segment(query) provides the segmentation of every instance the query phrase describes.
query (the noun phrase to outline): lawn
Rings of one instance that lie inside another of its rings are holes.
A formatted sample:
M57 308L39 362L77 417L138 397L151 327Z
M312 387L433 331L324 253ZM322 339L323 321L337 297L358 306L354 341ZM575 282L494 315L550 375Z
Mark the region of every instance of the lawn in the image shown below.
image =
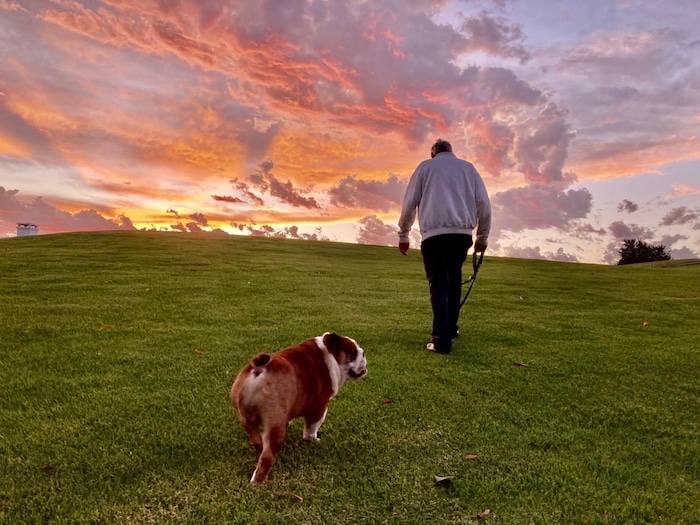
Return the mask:
M614 267L486 257L463 313L460 336L450 356L433 355L423 350L430 333L430 307L419 251L402 258L396 249L347 244L194 234L103 232L15 238L0 241L0 523L7 524L405 524L700 524L700 266L684 261ZM369 377L346 385L332 403L318 443L302 442L300 421L294 422L267 485L249 485L256 458L228 400L228 391L237 371L256 353L285 347L328 331L354 337L367 353Z

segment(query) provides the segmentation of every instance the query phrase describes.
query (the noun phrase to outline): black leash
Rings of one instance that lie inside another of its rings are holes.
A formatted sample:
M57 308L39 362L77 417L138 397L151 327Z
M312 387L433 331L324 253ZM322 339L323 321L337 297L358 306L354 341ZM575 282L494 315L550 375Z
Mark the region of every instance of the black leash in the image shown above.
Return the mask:
M462 282L463 285L469 283L471 283L460 305L460 311L463 306L467 300L474 284L476 280L477 275L483 261L484 251L481 251L477 259L477 252L473 253L472 261L473 265L473 275L468 279Z

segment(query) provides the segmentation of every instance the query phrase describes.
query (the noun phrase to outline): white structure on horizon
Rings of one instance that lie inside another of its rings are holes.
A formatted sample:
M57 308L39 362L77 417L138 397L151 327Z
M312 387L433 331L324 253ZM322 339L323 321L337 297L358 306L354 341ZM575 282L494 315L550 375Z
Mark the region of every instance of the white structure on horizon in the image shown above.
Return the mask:
M21 222L17 222L17 237L38 235L39 225L32 223Z

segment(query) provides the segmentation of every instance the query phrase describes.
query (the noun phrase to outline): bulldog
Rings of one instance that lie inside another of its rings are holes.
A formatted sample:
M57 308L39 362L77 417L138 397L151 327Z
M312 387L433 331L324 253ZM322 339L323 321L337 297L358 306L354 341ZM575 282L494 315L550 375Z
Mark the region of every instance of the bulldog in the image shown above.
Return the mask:
M297 418L304 418L303 439L318 442L318 431L326 416L329 403L346 381L362 378L367 374L367 365L363 350L353 339L329 332L275 353L259 353L238 374L231 388L230 399L247 434L250 442L260 455L250 483L262 483L266 481L284 440L289 422Z

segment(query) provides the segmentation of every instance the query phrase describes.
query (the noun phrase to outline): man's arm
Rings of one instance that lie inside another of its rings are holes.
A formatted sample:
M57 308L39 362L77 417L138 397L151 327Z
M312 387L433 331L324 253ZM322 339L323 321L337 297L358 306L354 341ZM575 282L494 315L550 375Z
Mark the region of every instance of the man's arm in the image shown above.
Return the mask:
M404 197L403 202L401 215L398 223L399 229L399 249L403 255L407 254L409 246L409 235L412 227L415 221L417 209L422 196L422 185L420 181L420 164L409 181Z
M478 174L476 188L476 200L478 223L476 238L474 249L477 252L484 252L488 244L488 238L491 227L491 207L489 197L484 182Z

